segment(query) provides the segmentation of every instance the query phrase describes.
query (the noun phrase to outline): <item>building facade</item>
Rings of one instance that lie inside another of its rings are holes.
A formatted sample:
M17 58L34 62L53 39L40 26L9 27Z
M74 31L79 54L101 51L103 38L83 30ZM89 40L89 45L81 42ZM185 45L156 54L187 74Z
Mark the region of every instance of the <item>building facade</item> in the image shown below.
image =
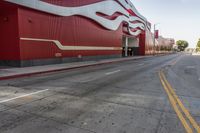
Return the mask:
M15 66L26 66L39 65L77 61L90 60L102 58L118 57L140 55L148 54L152 47L151 24L140 14L129 0L2 0L0 3L0 40L1 38L0 47L0 64Z

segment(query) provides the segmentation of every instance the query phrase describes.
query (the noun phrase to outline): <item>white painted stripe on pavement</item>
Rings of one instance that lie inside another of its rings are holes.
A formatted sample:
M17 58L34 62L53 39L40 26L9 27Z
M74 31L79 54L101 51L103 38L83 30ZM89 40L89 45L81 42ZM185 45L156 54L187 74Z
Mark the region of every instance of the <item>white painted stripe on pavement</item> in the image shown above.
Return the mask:
M7 102L21 98L26 97L32 95L33 95L44 92L50 90L48 89L44 89L46 90L42 90L35 92L31 93L22 95L20 96L8 99L7 99L0 101L0 103L4 103Z
M106 73L104 74L109 75L120 72L122 70L117 70L115 71Z
M186 68L190 69L194 69L196 67L194 66L186 66Z
M82 83L90 82L96 80L94 79L87 79L89 80L79 81Z
M144 63L140 63L142 64L138 64L139 66L146 65Z

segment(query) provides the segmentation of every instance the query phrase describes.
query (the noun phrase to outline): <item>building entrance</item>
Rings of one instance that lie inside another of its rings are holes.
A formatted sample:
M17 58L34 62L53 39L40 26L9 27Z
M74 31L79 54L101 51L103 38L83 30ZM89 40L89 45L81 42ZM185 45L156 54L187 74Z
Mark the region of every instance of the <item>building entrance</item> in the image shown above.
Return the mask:
M138 38L130 37L132 38L125 36L123 36L122 45L122 57L126 57L130 56L139 55L139 40Z

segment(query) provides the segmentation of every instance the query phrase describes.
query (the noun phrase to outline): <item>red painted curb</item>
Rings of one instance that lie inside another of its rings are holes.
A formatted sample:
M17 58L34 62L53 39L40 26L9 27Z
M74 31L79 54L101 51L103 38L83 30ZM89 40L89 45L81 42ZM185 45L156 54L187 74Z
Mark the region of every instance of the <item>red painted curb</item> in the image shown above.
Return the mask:
M51 70L39 72L35 72L22 74L18 74L9 76L6 76L0 77L0 81L5 80L18 78L32 76L41 74L45 74L55 72L63 71L68 70L81 68L100 65L107 64L109 64L119 62L127 61L132 60L136 60L146 58L148 57L142 57L140 58L128 59L124 59L113 61L104 62L100 63L85 65L80 66L76 66L67 68L63 68Z

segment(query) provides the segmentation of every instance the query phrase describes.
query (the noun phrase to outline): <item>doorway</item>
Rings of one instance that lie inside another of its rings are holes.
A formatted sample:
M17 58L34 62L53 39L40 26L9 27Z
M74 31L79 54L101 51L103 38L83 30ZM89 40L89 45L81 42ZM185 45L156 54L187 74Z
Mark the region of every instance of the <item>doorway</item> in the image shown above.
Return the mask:
M139 39L134 37L131 37L123 36L122 43L122 57L127 57L132 56L139 55Z

